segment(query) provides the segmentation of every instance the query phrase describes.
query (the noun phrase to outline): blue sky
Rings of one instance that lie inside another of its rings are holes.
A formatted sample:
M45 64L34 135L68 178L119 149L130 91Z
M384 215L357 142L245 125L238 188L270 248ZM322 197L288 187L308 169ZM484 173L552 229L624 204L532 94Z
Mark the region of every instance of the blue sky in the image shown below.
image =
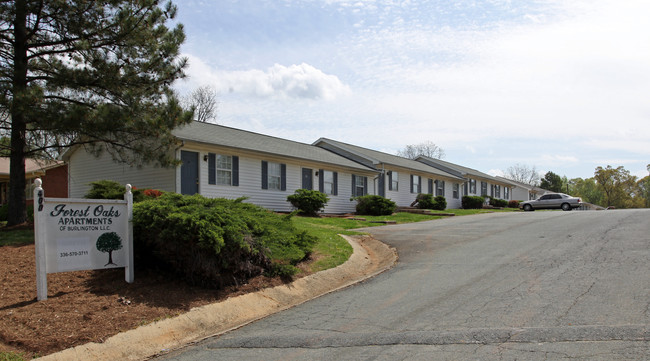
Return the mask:
M650 2L643 0L523 0L445 1L357 0L248 0L177 0L179 22L184 23L187 39L181 50L189 60L188 78L175 85L182 95L202 85L211 85L219 92L218 124L309 143L325 137L391 153L409 145L430 141L445 149L445 160L495 175L518 163L570 177L592 178L596 166L622 166L639 177L647 175L646 165L650 163L650 21Z

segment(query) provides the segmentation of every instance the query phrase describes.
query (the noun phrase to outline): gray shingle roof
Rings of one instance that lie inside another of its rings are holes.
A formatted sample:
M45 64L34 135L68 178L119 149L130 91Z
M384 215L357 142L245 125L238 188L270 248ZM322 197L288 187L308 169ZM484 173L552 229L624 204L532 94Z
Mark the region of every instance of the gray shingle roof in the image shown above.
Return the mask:
M462 166L449 162L424 156L420 156L418 159L431 164L437 164L443 168L447 168L455 172L461 173L463 177L476 177L485 179L489 180L503 184L509 183L488 174L484 173L474 169Z
M323 149L312 145L252 132L209 123L194 122L171 132L181 140L197 142L209 145L215 145L229 147L238 149L288 157L303 160L307 160L361 170L368 171L372 169Z
M369 149L358 146L345 143L326 138L321 138L312 144L319 146L327 147L328 149L335 148L349 154L362 157L369 162L367 163L391 165L416 171L428 173L451 178L459 179L460 177L416 161L395 155Z

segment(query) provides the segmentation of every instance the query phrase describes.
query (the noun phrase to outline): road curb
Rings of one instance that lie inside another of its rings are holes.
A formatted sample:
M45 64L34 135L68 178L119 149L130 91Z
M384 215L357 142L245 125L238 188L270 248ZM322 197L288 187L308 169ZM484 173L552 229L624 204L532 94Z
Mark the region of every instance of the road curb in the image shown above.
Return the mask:
M374 276L392 267L397 260L397 252L392 248L368 236L343 236L353 248L353 253L345 263L337 267L307 276L290 283L235 297L216 303L195 308L186 313L173 318L163 320L112 336L103 343L89 343L71 348L39 358L44 361L63 361L136 360L142 360L235 329L275 313L295 306L320 296L349 286Z

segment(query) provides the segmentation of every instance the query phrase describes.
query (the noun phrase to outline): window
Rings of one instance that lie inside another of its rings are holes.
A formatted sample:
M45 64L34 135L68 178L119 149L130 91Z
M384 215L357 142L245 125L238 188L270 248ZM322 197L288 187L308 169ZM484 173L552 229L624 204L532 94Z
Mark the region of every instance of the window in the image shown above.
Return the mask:
M363 176L358 176L352 175L352 196L355 197L363 196L367 194L367 177Z
M222 185L231 185L232 175L232 156L217 155L216 163L217 175L217 184Z
M262 189L279 190L283 191L286 190L286 165L272 162L262 161Z
M476 180L474 179L470 179L469 182L469 193L472 194L476 194Z
M501 198L500 185L494 185L494 197L497 198Z
M440 180L436 180L435 182L436 192L436 196L444 196L444 190L445 182Z
M238 176L239 160L238 156L219 155L212 153L208 153L208 183L213 184L233 186L238 186Z
M458 183L454 183L453 186L453 198L455 199L459 199L459 185Z
M416 175L411 175L411 193L421 193L421 177Z
M268 189L277 190L281 190L281 167L279 163L268 163Z
M324 171L322 177L323 175L323 179L324 187L323 192L327 194L333 194L334 192L334 179L333 172L329 171Z
M399 173L394 171L390 171L388 172L389 182L389 190L396 191L398 191L399 182L398 177L399 179Z
M510 199L509 192L509 187L504 187L504 198L505 200L509 200Z
M481 182L481 196L487 196L488 190L487 186L488 186L487 182Z

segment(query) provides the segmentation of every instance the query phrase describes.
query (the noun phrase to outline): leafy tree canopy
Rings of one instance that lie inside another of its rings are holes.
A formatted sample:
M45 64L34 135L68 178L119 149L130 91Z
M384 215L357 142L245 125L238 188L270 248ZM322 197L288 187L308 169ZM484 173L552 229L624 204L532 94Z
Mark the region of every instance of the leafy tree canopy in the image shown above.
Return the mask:
M540 186L542 188L554 192L562 192L562 178L558 175L550 171L545 174L545 176L541 179Z
M96 154L106 150L115 160L135 165L153 163L165 166L176 162L168 149L176 143L170 129L191 122L193 114L182 109L171 88L173 81L183 77L187 59L179 58L179 49L185 37L181 23L170 28L165 24L175 17L176 7L169 1L149 0L16 0L0 2L0 111L8 116L0 117L0 136L10 136L11 172L9 201L10 215L9 224L21 223L25 219L24 200L24 159L29 156L61 151L73 145L83 145Z

